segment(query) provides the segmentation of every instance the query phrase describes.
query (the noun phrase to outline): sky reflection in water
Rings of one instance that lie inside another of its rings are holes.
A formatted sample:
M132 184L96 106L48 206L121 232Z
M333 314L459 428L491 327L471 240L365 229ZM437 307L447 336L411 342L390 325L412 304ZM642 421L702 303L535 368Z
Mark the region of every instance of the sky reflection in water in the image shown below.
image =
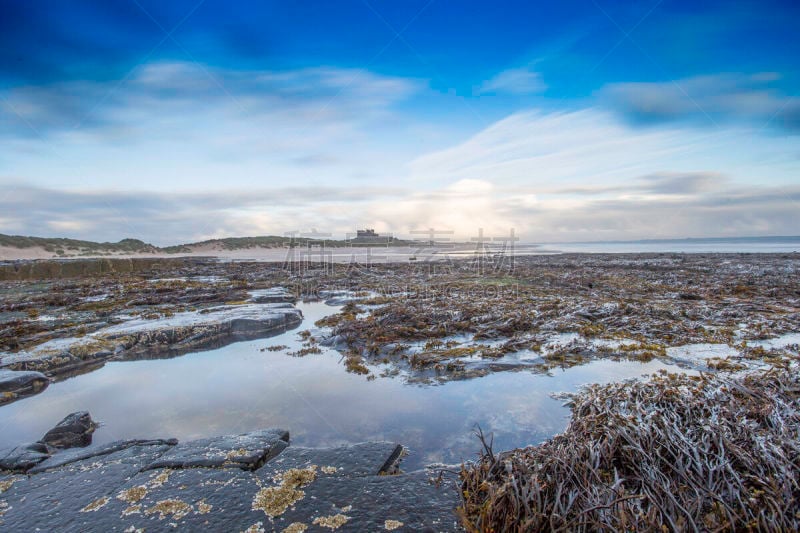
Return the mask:
M433 386L408 385L398 378L380 378L373 381L346 373L335 350L301 358L289 357L283 352L260 352L261 347L285 343L291 351L298 346L297 331L311 326L315 320L336 310L321 303L298 304L307 319L300 328L272 338L237 343L218 349L167 359L109 363L99 370L53 384L42 393L0 408L0 447L36 440L68 413L87 409L102 425L93 436L95 445L120 439L176 437L182 441L214 435L245 432L272 426L289 429L293 445L324 446L385 439L406 445L412 453L404 461L404 470L412 470L432 462L452 463L473 458L480 447L473 431L476 424L494 434L496 450L535 444L565 429L570 412L549 396L552 392L571 391L585 383L621 380L669 368L661 362L599 361L546 376L523 371L497 373L479 378Z

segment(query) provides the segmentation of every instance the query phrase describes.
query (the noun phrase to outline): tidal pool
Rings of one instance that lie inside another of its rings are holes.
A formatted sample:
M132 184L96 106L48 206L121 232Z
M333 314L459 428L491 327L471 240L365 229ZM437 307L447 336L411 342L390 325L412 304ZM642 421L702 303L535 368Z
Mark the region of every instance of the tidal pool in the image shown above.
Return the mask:
M655 360L648 362L602 360L545 375L525 371L501 372L473 379L434 385L406 384L402 377L379 377L373 381L346 372L337 351L323 348L323 353L298 358L285 354L301 347L297 332L339 309L318 302L297 304L306 317L301 327L271 338L236 343L221 348L172 358L107 363L102 369L52 384L43 393L0 407L0 448L36 440L67 414L86 409L103 425L94 434L94 445L121 439L175 437L183 441L222 434L240 433L268 427L288 428L294 445L323 447L374 440L390 440L407 446L411 454L402 462L404 470L413 470L434 462L454 463L475 458L480 446L473 433L476 425L494 436L494 448L498 451L538 443L565 429L570 411L549 394L576 390L581 384L629 379L665 369L678 372L684 370ZM287 345L286 351L260 351L270 345ZM383 370L375 366L376 376Z

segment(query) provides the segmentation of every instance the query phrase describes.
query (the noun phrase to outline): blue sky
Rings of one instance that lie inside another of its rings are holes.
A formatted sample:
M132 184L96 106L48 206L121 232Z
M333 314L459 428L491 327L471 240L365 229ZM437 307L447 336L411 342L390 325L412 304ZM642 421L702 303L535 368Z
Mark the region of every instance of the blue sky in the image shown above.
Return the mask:
M419 228L437 227L467 237L482 227L499 235L512 227L527 241L800 234L800 39L798 2L534 2L377 1L297 2L7 1L0 0L0 232L110 240L135 236L161 245L221 236L274 234L320 227L338 234L366 226L403 235Z

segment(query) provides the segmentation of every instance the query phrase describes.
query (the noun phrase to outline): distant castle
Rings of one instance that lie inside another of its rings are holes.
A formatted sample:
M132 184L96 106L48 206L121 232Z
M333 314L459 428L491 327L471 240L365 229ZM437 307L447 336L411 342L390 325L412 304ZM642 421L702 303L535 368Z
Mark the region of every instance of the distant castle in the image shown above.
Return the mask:
M379 237L380 235L376 233L374 229L366 229L362 230L357 230L357 238L372 238Z

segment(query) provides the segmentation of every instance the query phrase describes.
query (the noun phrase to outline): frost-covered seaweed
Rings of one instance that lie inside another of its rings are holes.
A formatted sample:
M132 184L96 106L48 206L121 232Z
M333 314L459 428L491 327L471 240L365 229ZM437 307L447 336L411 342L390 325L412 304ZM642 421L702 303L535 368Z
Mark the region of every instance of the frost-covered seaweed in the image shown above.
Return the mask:
M795 369L776 368L733 378L714 373L697 376L662 374L645 381L588 386L570 398L573 418L566 431L541 445L495 455L484 437L484 451L478 463L465 465L461 471L463 503L460 509L465 526L472 531L659 531L695 531L748 530L794 531L800 530L800 410L800 378Z

